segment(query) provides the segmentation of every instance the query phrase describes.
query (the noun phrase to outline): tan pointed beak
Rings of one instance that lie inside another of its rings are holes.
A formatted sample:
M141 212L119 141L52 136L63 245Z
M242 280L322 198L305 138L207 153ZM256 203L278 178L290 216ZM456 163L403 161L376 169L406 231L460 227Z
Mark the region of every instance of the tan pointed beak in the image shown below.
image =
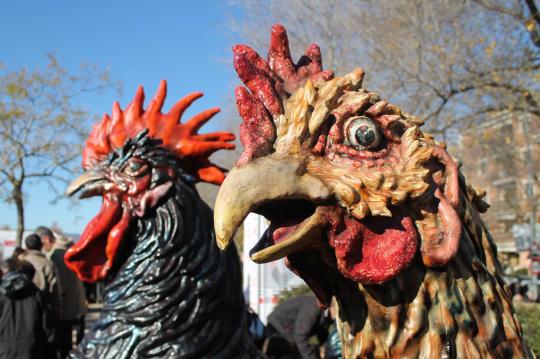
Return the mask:
M102 172L98 170L88 170L69 184L65 191L65 196L72 196L78 193L80 199L85 198L102 194L103 190L108 182L106 178Z
M258 158L243 166L233 168L227 176L221 187L216 200L214 211L214 221L217 244L223 250L229 245L237 230L248 214L262 204L275 200L286 199L307 199L316 202L322 202L331 196L330 190L319 180L306 172L305 159L281 158L274 154L269 156Z

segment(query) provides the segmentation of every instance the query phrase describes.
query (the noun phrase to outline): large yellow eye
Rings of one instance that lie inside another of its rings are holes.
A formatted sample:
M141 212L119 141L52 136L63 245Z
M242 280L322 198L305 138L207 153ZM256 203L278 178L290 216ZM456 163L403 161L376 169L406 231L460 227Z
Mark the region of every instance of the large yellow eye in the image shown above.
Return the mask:
M377 148L381 142L382 138L381 132L375 122L367 117L362 116L360 117L355 117L347 120L344 127L345 135L345 143L348 145L353 146L360 150L372 150Z

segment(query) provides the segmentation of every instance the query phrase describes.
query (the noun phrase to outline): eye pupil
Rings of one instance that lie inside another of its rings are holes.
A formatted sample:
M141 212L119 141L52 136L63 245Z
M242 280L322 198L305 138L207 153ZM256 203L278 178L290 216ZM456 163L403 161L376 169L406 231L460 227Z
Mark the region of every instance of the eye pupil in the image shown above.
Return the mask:
M367 147L371 144L372 144L375 139L375 134L373 129L366 126L362 126L357 129L357 130L355 134L356 139L359 145L366 147Z
M363 116L351 118L344 125L346 136L345 143L356 148L357 149L362 151L367 150L376 150L381 142L382 138L382 135L376 123L371 119Z
M133 161L131 162L130 162L127 168L127 172L130 173L135 173L140 170L142 166L140 163Z

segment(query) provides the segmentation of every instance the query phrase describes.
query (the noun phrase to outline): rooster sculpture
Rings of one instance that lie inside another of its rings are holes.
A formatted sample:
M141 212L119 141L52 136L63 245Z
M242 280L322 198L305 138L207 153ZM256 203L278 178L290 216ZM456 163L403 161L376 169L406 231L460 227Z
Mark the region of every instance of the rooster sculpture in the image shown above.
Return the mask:
M87 226L78 242L67 251L65 258L67 265L85 282L105 281L104 304L99 319L72 356L90 358L251 358L260 356L252 343L245 326L245 306L242 294L240 264L235 248L222 252L215 245L211 209L200 199L194 184L199 181L218 184L224 180L224 170L208 161L208 156L219 149L234 149L232 133L221 132L198 135L198 129L220 110L213 108L197 114L184 124L179 120L188 106L203 94L193 93L180 100L165 114L161 112L166 95L166 82L162 81L155 97L144 111L144 90L139 88L133 101L124 111L115 102L112 117L106 115L94 128L87 141L83 154L84 174L70 184L66 192L69 196L79 192L80 197L103 196L100 212Z
M480 194L467 184L456 163L441 144L420 130L422 122L362 87L364 72L359 68L339 78L322 69L321 54L316 44L311 45L297 63L292 62L285 28L274 25L267 61L246 45L234 46L234 66L245 87L236 88L237 106L243 121L239 130L244 151L220 189L215 207L216 236L220 248L225 248L249 211L268 218L269 228L249 254L254 261L263 263L285 257L287 266L306 281L324 307L335 297L338 309L338 325L345 358L521 358L531 356L515 314L493 241L479 214L488 208Z

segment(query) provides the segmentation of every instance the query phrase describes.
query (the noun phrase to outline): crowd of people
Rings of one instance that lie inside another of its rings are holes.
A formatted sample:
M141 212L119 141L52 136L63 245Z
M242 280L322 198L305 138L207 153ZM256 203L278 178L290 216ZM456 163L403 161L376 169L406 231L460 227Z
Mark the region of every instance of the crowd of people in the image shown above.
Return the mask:
M72 243L67 237L53 233L49 228L42 226L24 239L25 248L16 248L12 256L0 263L1 276L0 285L0 358L12 359L41 358L62 359L67 357L73 346L82 340L84 332L84 319L87 309L84 286L74 273L67 268L63 259L66 251Z
M84 334L84 322L87 306L84 286L72 271L68 269L64 261L65 252L73 243L65 236L53 233L48 227L37 227L35 232L24 239L24 248L20 247L15 249L11 257L0 262L0 359L32 359L37 358L60 359L66 358L73 347L81 341ZM313 294L295 297L280 303L269 316L267 326L262 325L255 313L249 325L257 345L269 359L341 359L341 348L335 325L335 318L333 310L322 310Z

